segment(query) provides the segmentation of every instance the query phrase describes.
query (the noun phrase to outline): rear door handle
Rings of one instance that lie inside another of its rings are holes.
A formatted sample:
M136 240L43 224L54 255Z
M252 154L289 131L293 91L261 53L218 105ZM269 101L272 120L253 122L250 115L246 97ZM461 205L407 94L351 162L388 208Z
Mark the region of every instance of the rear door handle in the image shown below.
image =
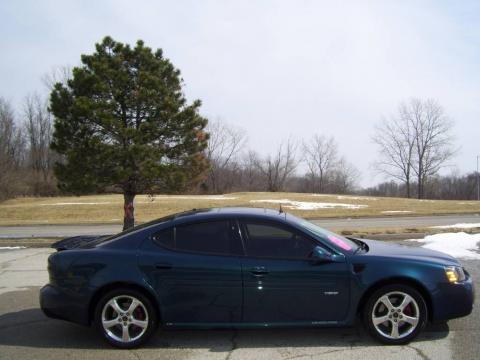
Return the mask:
M171 269L172 267L172 265L168 263L159 263L155 264L155 266L157 269Z
M268 274L269 273L267 269L264 267L255 267L251 269L250 268L250 272L253 276L258 277L262 277Z

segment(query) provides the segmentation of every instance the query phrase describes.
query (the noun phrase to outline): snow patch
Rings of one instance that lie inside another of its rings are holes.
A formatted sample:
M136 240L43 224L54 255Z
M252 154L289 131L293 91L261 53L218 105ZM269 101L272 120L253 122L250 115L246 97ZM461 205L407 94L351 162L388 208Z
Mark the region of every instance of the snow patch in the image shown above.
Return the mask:
M402 210L390 210L386 211L383 211L380 213L387 214L404 213L411 213L414 211Z
M152 199L154 200L146 201L141 202L144 203L150 203L155 201L156 200L168 200L172 199L183 200L234 200L238 198L239 197L232 197L221 195L196 195L198 196L192 195L193 196L185 195L173 195L171 196L156 196Z
M287 208L298 210L307 210L328 209L335 208L358 209L368 207L368 205L350 204L336 203L314 202L309 202L293 201L286 199L266 199L264 200L250 200L251 203L262 203L260 202L279 204L285 205L286 209Z
M462 232L457 233L444 233L426 236L424 239L412 239L406 241L414 241L424 243L422 247L442 252L461 259L471 259L480 260L479 244L480 242L480 234L469 234Z
M135 201L136 204L148 204L153 202L156 200L168 200L172 199L179 200L234 200L238 197L232 197L221 195L208 195L198 196L192 195L194 196L184 195L173 195L171 196L157 196L148 201L142 200ZM60 206L83 205L99 205L114 204L114 202L59 202L57 203L43 203L38 205L45 206Z
M24 249L27 247L23 246L7 246L5 247L0 247L0 250L11 250Z
M40 204L38 205L45 206L60 206L79 205L94 205L111 204L111 202L61 202L57 203L52 203Z
M377 198L369 197L365 197L347 196L337 196L337 199L342 200L360 200L371 201L375 201L379 200Z
M451 225L433 226L429 228L446 229L465 229L476 228L480 228L480 223L459 223Z

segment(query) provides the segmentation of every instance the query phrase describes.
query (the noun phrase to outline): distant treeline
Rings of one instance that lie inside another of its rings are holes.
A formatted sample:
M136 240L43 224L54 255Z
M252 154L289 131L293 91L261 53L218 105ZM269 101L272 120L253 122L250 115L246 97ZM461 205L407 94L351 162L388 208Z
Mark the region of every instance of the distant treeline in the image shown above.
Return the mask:
M38 96L30 96L24 99L22 110L20 114L15 113L10 103L0 97L0 200L18 196L53 196L59 194L53 172L53 163L59 160L58 156L49 149L52 135L52 117L48 111L46 102Z
M430 179L425 185L425 198L429 199L450 200L477 200L478 192L478 176L476 171L465 175L456 175L436 176ZM359 194L365 195L395 197L403 197L406 192L406 185L393 181L381 183L373 187L366 188L359 191ZM417 183L412 183L410 191L412 196L417 197L417 187Z
M273 154L265 155L248 149L246 131L220 120L209 121L207 129L210 135L209 144L204 154L210 165L199 185L189 191L193 193L202 193L209 194L239 191L284 191L318 193L353 194L402 197L409 193L411 197L417 197L417 184L413 180L408 184L411 190L407 191L405 182L387 181L372 187L363 189L359 188L360 172L339 153L337 144L334 138L321 135L314 135L307 141L287 139L280 143ZM22 110L16 113L10 103L0 97L0 200L20 196L53 196L61 194L57 187L52 164L63 160L50 147L53 129L53 118L49 112L47 102L39 96L30 96L24 99ZM434 174L425 181L422 197L432 199L450 199L473 200L477 198L477 177L476 172L464 175L453 175L441 176ZM301 168L305 169L303 174L299 174Z

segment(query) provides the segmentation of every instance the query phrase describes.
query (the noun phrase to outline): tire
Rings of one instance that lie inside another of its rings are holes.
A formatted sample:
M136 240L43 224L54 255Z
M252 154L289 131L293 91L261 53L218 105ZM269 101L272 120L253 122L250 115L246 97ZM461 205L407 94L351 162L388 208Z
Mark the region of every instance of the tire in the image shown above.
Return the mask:
M374 292L368 300L364 308L363 317L364 323L370 334L384 344L393 345L399 345L408 343L417 336L421 332L425 325L427 320L427 307L424 299L420 293L410 286L401 284L391 284L383 287Z
M137 347L145 342L155 330L158 324L157 311L152 303L142 292L128 288L119 288L106 293L98 302L95 309L94 320L95 326L104 340L116 347L125 349L129 349Z

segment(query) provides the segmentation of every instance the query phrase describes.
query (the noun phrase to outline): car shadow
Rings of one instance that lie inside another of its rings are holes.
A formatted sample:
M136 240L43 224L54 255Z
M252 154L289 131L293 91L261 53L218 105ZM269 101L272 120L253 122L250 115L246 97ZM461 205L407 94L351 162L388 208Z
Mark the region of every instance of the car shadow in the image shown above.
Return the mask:
M228 352L235 348L316 347L347 347L351 348L380 345L364 332L364 328L359 324L353 327L343 328L274 329L246 330L158 330L144 347L148 348L191 349L208 349L213 352ZM36 307L0 315L0 345L16 346L38 348L95 349L107 349L111 347L100 339L95 329L74 324L59 320L49 319ZM434 326L430 324L414 342L430 341L447 337L450 330L445 322Z

